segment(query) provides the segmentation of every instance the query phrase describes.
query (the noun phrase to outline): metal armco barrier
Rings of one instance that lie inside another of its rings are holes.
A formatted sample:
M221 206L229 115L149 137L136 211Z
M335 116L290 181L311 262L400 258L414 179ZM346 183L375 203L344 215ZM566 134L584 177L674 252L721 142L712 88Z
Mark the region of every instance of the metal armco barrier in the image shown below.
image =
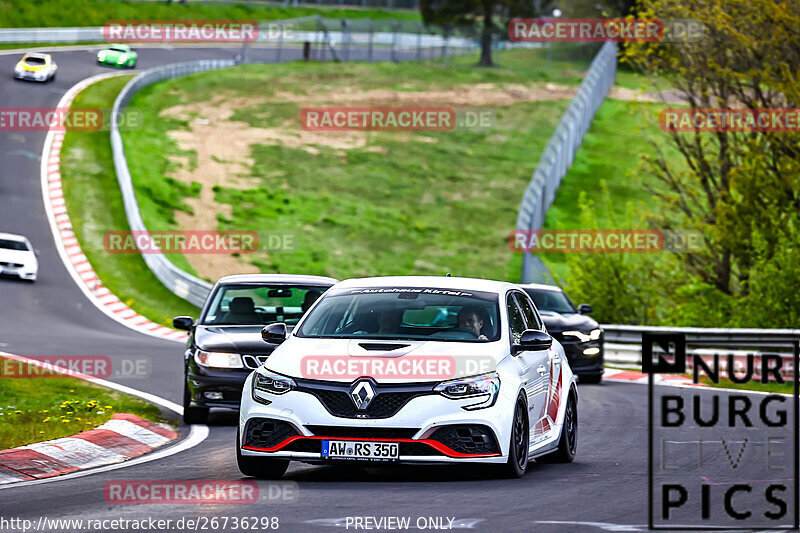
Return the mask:
M728 354L732 354L735 368L739 369L743 364L747 354L782 353L786 375L793 375L793 358L790 353L790 343L800 340L800 329L747 329L638 326L616 325L602 325L605 340L604 355L606 364L641 368L642 358L642 332L684 334L688 346L696 345L687 352L702 356L704 360L712 359L715 354L720 356L721 362L725 363Z
M116 99L113 107L110 134L113 160L129 226L131 231L148 232L138 206L122 140L119 130L119 117L136 92L143 88L163 80L176 78L200 72L231 67L247 61L247 46L243 46L237 60L201 60L167 65L147 70L136 76L125 86ZM467 40L455 40L451 42L447 36L429 35L424 39L415 33L412 40L405 40L398 32L386 34L370 32L368 38L348 31L348 24L344 22L345 33L329 32L324 22L318 17L311 17L312 21L323 31L316 32L295 31L291 39L312 40L312 33L317 41L317 55L326 50L331 51L334 57L340 57L342 49L336 50L337 40L341 45L343 35L350 59L361 59L365 56L356 53L359 49L354 45L358 43L369 43L370 58L373 44L390 43L392 47L390 57L395 58L395 50L407 45L427 47L437 50L445 43L451 46L466 46ZM162 254L142 254L143 259L154 274L171 292L201 308L213 285L178 268ZM278 32L279 48L284 46L283 32ZM291 21L300 25L308 23L308 19ZM288 21L278 21L272 24L282 27ZM414 58L414 53L406 55L410 59Z
M599 50L575 96L567 108L543 152L541 158L523 195L517 218L516 229L524 231L541 229L544 223L547 211L554 201L555 195L577 152L597 110L605 99L615 80L617 64L617 45L612 42L606 42ZM531 253L524 253L521 275L522 283L546 283L552 281L552 277L540 259Z

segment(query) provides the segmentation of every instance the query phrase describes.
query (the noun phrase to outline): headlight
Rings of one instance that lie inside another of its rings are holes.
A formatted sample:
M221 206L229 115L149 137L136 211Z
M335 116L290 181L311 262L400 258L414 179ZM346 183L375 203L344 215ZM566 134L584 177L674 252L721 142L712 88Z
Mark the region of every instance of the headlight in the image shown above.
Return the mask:
M18 65L16 65L14 71L16 72L14 73L20 74L24 72L24 70L22 66Z
M106 52L104 51L100 51L98 54L98 59L100 60L104 60L105 56L106 56Z
M495 403L499 391L500 383L499 375L495 372L484 374L467 378L463 378L441 382L433 390L450 399L477 398L481 401L462 407L466 410L472 410L490 407Z
M123 55L122 55L117 59L118 64L121 64L125 62L127 58Z
M270 403L269 397L272 395L279 395L284 394L297 387L296 383L292 378L271 372L267 370L263 367L259 367L253 374L253 387L252 392L254 400L264 403Z
M592 340L597 340L600 338L602 331L601 329L594 329L587 333L585 333L578 331L564 331L563 334L565 336L573 336L578 338L582 342L588 342Z
M194 357L197 364L207 367L220 368L244 368L244 366L240 355L235 353L213 352L209 352L201 350L197 350Z

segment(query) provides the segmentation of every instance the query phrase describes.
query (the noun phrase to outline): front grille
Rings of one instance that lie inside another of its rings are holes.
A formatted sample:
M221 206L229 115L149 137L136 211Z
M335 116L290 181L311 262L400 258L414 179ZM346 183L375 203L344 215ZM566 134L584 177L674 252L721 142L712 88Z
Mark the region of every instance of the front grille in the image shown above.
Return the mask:
M0 262L0 266L15 268L19 268L23 267L23 264L12 262Z
M356 382L343 384L297 379L298 391L314 395L332 415L344 418L368 418L372 419L392 417L413 398L420 396L434 393L432 389L434 384L395 385L371 383L375 394L367 409L361 410L357 409L350 395L352 389Z
M252 369L256 369L262 365L268 359L269 355L257 355L243 354L242 359L246 367Z
M420 430L415 428L390 428L368 427L345 427L333 426L307 425L306 428L316 435L320 436L338 438L336 437L353 438L380 439L396 439L411 438Z
M436 430L429 438L440 442L449 448L459 453L472 454L494 454L499 453L499 448L495 437L492 431L488 426L482 425L471 425L452 425L444 426Z
M273 447L291 436L299 434L290 423L281 421L263 418L255 418L248 421L244 434L245 434L244 445L248 446L268 448Z

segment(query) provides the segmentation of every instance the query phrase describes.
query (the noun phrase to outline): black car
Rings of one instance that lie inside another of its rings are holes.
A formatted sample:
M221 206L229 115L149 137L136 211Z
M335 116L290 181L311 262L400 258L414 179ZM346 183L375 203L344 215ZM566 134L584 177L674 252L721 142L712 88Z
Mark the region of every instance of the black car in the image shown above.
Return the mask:
M290 329L324 292L338 281L331 278L315 276L275 274L257 274L253 275L235 275L223 277L215 284L204 305L197 323L190 317L183 316L173 319L173 327L190 332L184 356L185 372L183 400L184 420L187 424L206 423L209 408L239 408L243 384L248 375L264 362L277 345L267 343L262 339L261 330L265 325L278 322L285 323Z
M603 333L598 322L587 315L593 311L589 304L581 304L576 308L561 288L549 285L525 284L523 288L533 299L549 334L558 340L563 346L571 368L583 383L600 383L604 372L604 360Z

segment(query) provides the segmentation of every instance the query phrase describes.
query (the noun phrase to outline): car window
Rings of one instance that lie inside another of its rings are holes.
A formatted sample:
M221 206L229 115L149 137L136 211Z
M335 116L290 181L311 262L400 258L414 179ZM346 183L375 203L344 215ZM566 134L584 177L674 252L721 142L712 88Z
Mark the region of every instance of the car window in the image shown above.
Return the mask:
M509 326L513 345L514 344L519 344L521 336L526 328L523 316L518 307L514 298L513 293L509 293L507 297L507 306L509 321Z
M515 292L517 301L526 321L528 329L534 329L541 330L542 324L537 313L531 304L529 298L524 294L520 292Z
M339 289L328 292L294 333L300 337L398 339L473 342L495 341L500 339L498 299L495 293L426 287L379 287Z
M118 52L123 52L125 53L129 51L125 48L121 47L110 47L110 50Z
M262 325L280 321L290 325L296 324L302 316L323 293L327 287L278 284L227 284L219 287L215 293L201 324L206 325Z
M30 56L25 59L25 62L29 64L42 65L46 63L46 60L43 58Z
M575 314L577 312L571 302L563 292L555 290L543 289L526 289L526 291L531 297L535 303L536 307L539 311L547 311L562 314Z
M21 251L28 251L29 249L25 242L21 241L12 240L6 239L0 239L0 249L7 249Z

